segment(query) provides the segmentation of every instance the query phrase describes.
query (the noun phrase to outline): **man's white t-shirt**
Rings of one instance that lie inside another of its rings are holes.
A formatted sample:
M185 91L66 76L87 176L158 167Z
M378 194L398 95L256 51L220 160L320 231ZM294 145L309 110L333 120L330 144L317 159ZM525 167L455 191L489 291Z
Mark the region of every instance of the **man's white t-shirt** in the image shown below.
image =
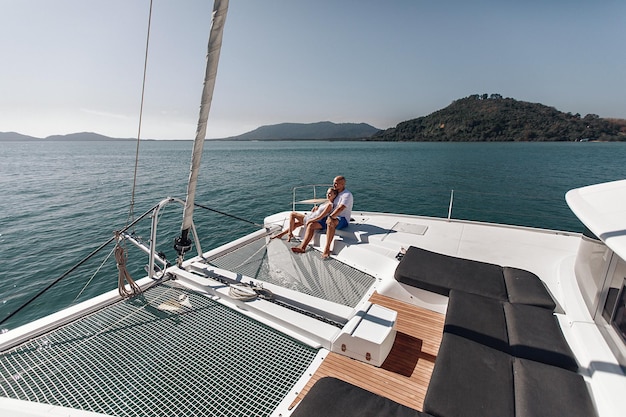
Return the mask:
M345 189L339 194L334 201L334 206L337 207L343 204L345 207L339 214L340 217L344 217L349 223L351 218L351 213L353 205L353 196L349 190Z

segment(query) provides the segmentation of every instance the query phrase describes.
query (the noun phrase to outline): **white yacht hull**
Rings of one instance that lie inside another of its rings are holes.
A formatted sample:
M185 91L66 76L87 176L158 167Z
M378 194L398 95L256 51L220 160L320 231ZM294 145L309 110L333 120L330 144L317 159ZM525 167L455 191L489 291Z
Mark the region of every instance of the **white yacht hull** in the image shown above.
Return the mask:
M269 239L270 235L288 225L289 212L279 213L265 218L266 230L262 230L188 260L180 267L170 267L167 271L179 286L216 301L320 351L319 355L272 414L286 416L293 412L293 404L309 379L322 362L327 351L346 355L379 367L390 346L383 348L383 357L378 360L366 359L364 354L345 351L346 339L354 329L346 332L345 328L359 326L352 322L363 320L370 305L369 300L374 293L443 314L447 310L448 297L400 283L393 277L403 253L412 246L455 257L527 270L539 276L558 305L555 312L562 331L579 365L579 371L588 386L599 416L620 416L626 408L626 403L621 393L626 392L626 380L619 362L586 304L576 277L576 267L580 267L579 250L584 237L578 233L416 216L353 211L353 220L348 228L338 232L332 245L332 258L372 277L372 284L357 302L350 306L322 299L271 283L262 283L264 289L298 308L291 310L262 299L246 301L233 297L224 281L259 284L259 277L250 277L212 265L211 260L245 245L250 240L263 240L267 251L266 260L271 270L284 276L297 277L301 256L284 248L297 243ZM47 330L120 300L119 294L114 291L1 335L0 347L4 353ZM62 413L73 416L96 415L82 411L73 411L7 398L0 398L1 414L12 413L19 403L20 416L50 416ZM322 232L313 239L306 255L316 260L305 268L323 268L325 262L320 257L326 236ZM394 316L387 316L391 324L388 329L375 329L373 336L366 335L364 339L377 339L379 331L395 335ZM156 282L147 276L138 283L145 289ZM298 309L314 312L312 316L302 314ZM326 317L331 323L318 320L315 315ZM303 230L296 230L296 236L303 236ZM324 278L333 281L333 276L329 275Z

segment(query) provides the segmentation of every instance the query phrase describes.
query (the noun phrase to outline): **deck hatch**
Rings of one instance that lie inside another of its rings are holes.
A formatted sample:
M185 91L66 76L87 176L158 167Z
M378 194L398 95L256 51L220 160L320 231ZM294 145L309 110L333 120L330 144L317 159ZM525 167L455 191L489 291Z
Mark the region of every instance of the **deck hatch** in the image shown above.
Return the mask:
M161 285L130 301L120 302L99 312L37 338L0 355L0 388L4 396L121 416L150 415L176 416L209 415L213 416L270 415L315 357L317 351L209 299L168 285ZM175 304L182 297L188 297L191 308L184 305L177 311L163 311L156 308L163 303Z
M397 222L392 228L393 231L408 233L418 235L424 235L429 227L424 225L402 222Z
M375 278L332 258L326 259L321 259L321 253L315 249L309 248L305 254L294 254L290 248L298 243L278 239L272 240L267 243L265 238L261 238L223 256L209 260L214 266L241 274L262 281L271 283L319 298L352 307L356 306L375 282Z

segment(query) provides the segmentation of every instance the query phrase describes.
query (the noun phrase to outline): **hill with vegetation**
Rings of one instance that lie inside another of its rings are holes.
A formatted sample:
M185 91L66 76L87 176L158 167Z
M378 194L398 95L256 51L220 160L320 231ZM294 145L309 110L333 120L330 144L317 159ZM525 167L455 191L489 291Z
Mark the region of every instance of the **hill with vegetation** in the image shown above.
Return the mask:
M366 123L335 123L327 121L307 124L299 123L284 123L273 125L262 126L254 130L241 135L227 138L227 140L334 140L355 140L368 138L380 130Z
M447 107L429 115L399 123L396 127L381 131L373 135L369 140L390 141L571 141L602 140L607 141L626 140L626 121L619 119L604 119L591 113L583 117L579 114L564 113L542 104L519 101L511 98L504 98L498 94L469 96L455 101Z

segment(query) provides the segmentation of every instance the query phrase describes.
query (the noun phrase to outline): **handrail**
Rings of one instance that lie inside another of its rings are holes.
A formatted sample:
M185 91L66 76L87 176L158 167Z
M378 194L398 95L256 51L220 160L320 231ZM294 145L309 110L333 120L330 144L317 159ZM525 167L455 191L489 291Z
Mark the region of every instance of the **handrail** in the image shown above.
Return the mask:
M308 184L310 185L297 186L292 188L292 211L295 211L296 205L301 204L316 204L325 201L326 197L318 199L317 194L316 187L332 187L332 185L326 184ZM296 194L297 190L307 188L309 188L312 187L313 199L309 199L297 201L296 198Z
M434 216L452 221L452 219L482 221L510 222L531 227L537 227L553 229L574 230L579 230L579 223L576 218L567 207L566 202L551 195L533 194L520 194L512 192L499 192L491 190L467 190L455 188L436 187L425 184L414 185L409 191L403 193L403 202L396 208L391 208L391 212L419 215ZM324 197L314 187L327 187L326 183L297 186L292 188L292 210L296 211L297 205L304 205L314 203L313 199L298 198L303 196ZM360 210L379 211L375 202L362 200L356 196ZM535 222L536 214L533 208L540 205L548 204L552 209L541 213L541 222ZM376 186L368 184L367 188L368 194L375 194ZM415 202L407 197L413 195L426 197ZM380 193L388 192L387 188L381 186ZM423 209L419 205L425 202ZM324 201L320 198L318 204ZM480 199L485 203L480 205ZM302 192L306 189L308 194Z
M182 199L171 197L169 197L164 199L155 206L153 210L151 229L151 235L150 240L149 253L148 276L152 278L155 276L154 267L155 259L161 259L156 257L156 241L159 213L161 209L169 203L176 202L185 207L186 203ZM199 239L193 219L191 221L191 228L198 255L202 256L202 251Z
M521 224L531 227L538 227L551 229L578 230L579 222L568 208L564 200L559 200L555 197L538 195L503 193L452 189L449 193L449 198L447 206L447 220L460 219L480 221L503 222L511 221L515 224ZM551 207L551 210L543 210L541 214L541 225L534 221L537 216L533 207ZM466 199L471 199L471 204L467 203Z

